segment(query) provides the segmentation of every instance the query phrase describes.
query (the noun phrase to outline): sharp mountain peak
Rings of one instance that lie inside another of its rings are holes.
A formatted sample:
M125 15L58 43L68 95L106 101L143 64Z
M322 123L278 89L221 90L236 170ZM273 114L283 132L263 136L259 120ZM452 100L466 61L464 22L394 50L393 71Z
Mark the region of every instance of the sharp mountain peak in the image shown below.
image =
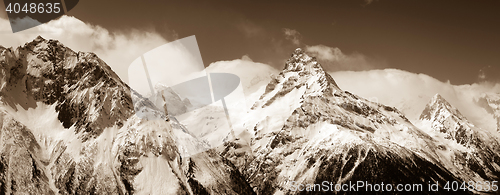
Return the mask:
M439 94L437 94L433 96L433 97L430 101L426 106L420 117L420 120L429 120L434 119L440 115L446 114L450 113L449 114L463 120L467 120L460 112L458 109L453 106L444 98Z
M306 52L301 48L297 48L292 54L290 58L286 61L285 66L281 74L289 72L298 72L298 77L311 76L317 76L319 80L326 79L327 83L333 85L337 90L341 90L340 89L333 78L325 71L323 67L314 56Z

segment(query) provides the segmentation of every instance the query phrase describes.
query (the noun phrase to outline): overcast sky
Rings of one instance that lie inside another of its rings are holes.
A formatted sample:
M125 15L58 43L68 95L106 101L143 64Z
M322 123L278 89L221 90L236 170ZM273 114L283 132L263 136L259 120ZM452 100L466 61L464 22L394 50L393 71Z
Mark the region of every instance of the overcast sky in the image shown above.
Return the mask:
M99 25L112 33L134 29L158 32L164 38L169 41L195 34L206 66L215 61L238 59L245 55L255 61L269 64L279 69L283 67L283 61L289 57L294 48L299 47L307 48L324 57L323 62L330 71L395 68L417 73L424 73L445 82L449 79L452 84L463 84L476 82L481 75L487 74L490 79L498 76L500 64L500 1L496 0L467 1L435 0L423 1L380 0L366 1L361 0L323 1L269 1L243 0L193 1L123 0L117 1L83 0L68 14L88 24ZM341 62L331 59L336 51L349 58Z

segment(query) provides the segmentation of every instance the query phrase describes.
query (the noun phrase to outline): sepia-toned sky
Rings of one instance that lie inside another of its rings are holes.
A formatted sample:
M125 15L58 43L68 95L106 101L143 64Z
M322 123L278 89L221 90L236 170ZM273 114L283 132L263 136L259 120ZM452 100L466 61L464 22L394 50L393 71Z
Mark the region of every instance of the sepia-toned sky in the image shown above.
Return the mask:
M430 75L444 82L449 81L453 84L473 83L485 78L492 80L500 77L500 1L496 0L438 0L421 0L417 1L385 0L298 1L294 0L284 1L251 1L241 0L187 1L130 0L112 1L82 0L69 14L86 23L100 26L112 31L126 31L130 29L143 29L157 32L166 39L170 41L195 34L206 66L213 62L241 58L245 55L255 61L269 64L279 69L283 68L283 64L295 47L303 47L322 56L327 67L330 71L393 68ZM342 62L333 59L340 55L348 58Z

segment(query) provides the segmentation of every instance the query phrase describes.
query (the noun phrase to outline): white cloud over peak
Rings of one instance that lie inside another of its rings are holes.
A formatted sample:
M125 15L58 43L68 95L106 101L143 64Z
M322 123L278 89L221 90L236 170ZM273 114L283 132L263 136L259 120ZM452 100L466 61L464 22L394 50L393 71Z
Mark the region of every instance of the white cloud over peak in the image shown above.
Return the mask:
M387 67L386 63L383 61L370 58L358 53L348 54L344 54L339 48L322 45L316 45L314 46L306 46L305 51L315 56L327 71L340 71L347 70L358 71L365 70L378 69Z
M246 20L236 25L237 29L244 33L244 34L247 38L259 36L265 34L265 32L264 28L261 27L254 23L249 20Z
M124 31L110 31L100 26L85 23L75 17L67 16L62 16L60 18L24 31L13 33L10 30L10 22L6 19L0 18L0 28L4 29L0 38L0 45L7 47L17 47L23 45L27 42L31 41L39 35L46 39L54 39L59 41L68 47L75 51L94 52L102 59L127 83L127 79L128 67L132 61L144 53L160 45L167 43L167 40L158 33L153 30L146 31L135 29Z
M257 86L263 85L267 85L271 78L271 74L278 74L279 72L278 70L266 64L251 61L251 59L247 55L243 55L242 59L238 59L229 61L220 61L212 63L205 69L209 72L220 72L231 73L236 75L240 77L242 86L244 87L246 93L251 93L255 91Z
M295 46L299 46L301 43L301 37L302 37L300 33L296 30L285 28L283 28L283 33L284 31L285 37L286 39L291 41Z
M486 66L480 69L478 77L478 80L481 82L487 82L496 83L500 83L500 65L498 66L493 66L489 65L491 66Z
M442 82L434 78L424 74L418 74L396 69L385 69L383 70L357 71L342 71L330 73L337 83L342 89L383 104L393 106L402 111L411 121L416 121L433 96L438 93L454 106L461 111L461 113L477 126L492 131L496 131L496 123L494 118L475 102L483 93L493 92L500 93L500 84L493 85L489 84L452 85L448 82Z
M244 94L245 94L247 109L249 109L258 99L264 92L265 88L270 81L272 74L277 74L280 72L278 70L266 64L250 61L248 59L244 59L248 56L244 55L243 59L239 59L228 61L223 61L215 62L211 64L206 68L207 72L214 72L231 73L237 75L240 79Z
M243 56L242 56L241 60L246 61L254 62L253 61L249 56L250 55L245 55Z
M477 99L485 93L500 93L500 84L487 83L463 85L453 85L448 82L442 82L428 75L408 72L403 70L391 69L381 69L377 70L357 71L343 71L329 72L340 87L342 89L361 96L369 100L396 107L404 113L411 121L416 122L427 104L435 94L440 94L455 107L474 124L479 127L491 131L496 131L496 120L483 108L476 103ZM207 71L214 72L226 72L238 75L241 79L242 84L244 88L247 101L247 105L252 105L264 91L263 90L270 80L270 75L279 73L279 70L265 64L238 59L230 61L221 61L213 63L207 68Z

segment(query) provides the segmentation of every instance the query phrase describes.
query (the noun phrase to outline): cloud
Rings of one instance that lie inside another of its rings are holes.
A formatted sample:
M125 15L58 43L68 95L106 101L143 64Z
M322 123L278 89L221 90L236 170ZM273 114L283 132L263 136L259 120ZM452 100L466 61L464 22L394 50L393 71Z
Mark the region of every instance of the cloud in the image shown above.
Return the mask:
M179 40L173 41L153 49L143 54L132 62L128 68L129 78L129 85L142 95L147 96L151 95L151 91L155 91L153 87L160 83L166 86L173 86L205 75L203 62L195 36L189 36ZM189 91L189 93L196 93L196 91ZM147 67L147 72L146 74L145 67Z
M243 55L242 59L238 59L229 61L220 61L212 63L206 68L207 72L219 72L232 73L240 77L241 81L246 93L251 93L262 85L267 85L271 78L271 74L278 74L279 72L278 70L266 64L251 61L251 60L247 55Z
M496 83L500 83L500 66L487 66L482 68L481 68L479 72L478 79L479 82L487 82Z
M263 35L265 32L264 28L263 28L248 20L246 20L236 25L239 30L248 38L259 36Z
M411 121L416 121L427 104L435 94L439 93L442 96L454 106L461 111L461 113L477 126L492 131L496 131L496 121L487 111L474 102L484 93L489 93L493 92L500 93L500 84L493 85L477 84L463 85L459 86L453 85L448 82L442 82L434 78L424 74L418 74L396 69L385 69L383 70L357 71L342 71L330 73L340 87L344 90L349 91L373 101L377 101L383 104L393 106L402 111Z
M344 54L339 48L330 47L323 45L316 45L314 46L306 46L305 50L312 55L315 56L327 71L333 71L350 70L355 71L377 69L384 68L388 67L384 61L370 58L358 53L354 53L349 55Z
M128 67L132 61L144 53L156 47L169 42L154 30L146 30L132 29L124 31L110 31L100 26L85 23L75 17L67 16L63 16L58 19L21 32L15 33L10 32L10 23L7 19L0 18L0 28L9 30L1 32L0 41L0 45L7 47L17 47L31 41L39 35L47 39L53 39L58 40L66 46L75 51L94 52L110 66L120 76L123 81L128 82L127 72Z
M245 96L247 108L248 109L253 105L264 92L266 85L271 81L271 75L280 73L278 70L266 64L255 62L250 61L245 59L246 55L242 59L238 59L230 61L223 61L215 62L211 64L206 68L207 72L216 72L231 73L237 75L241 79L241 83Z
M300 41L302 37L300 33L297 31L292 29L284 28L283 27L283 31L285 35L285 37L286 39L291 41L294 45L299 46L300 46Z
M366 6L374 2L375 1L377 0L364 0L364 4L365 2L364 6Z
M244 57L243 55L241 59L244 61L248 61L253 62L253 61L248 55L244 55Z

